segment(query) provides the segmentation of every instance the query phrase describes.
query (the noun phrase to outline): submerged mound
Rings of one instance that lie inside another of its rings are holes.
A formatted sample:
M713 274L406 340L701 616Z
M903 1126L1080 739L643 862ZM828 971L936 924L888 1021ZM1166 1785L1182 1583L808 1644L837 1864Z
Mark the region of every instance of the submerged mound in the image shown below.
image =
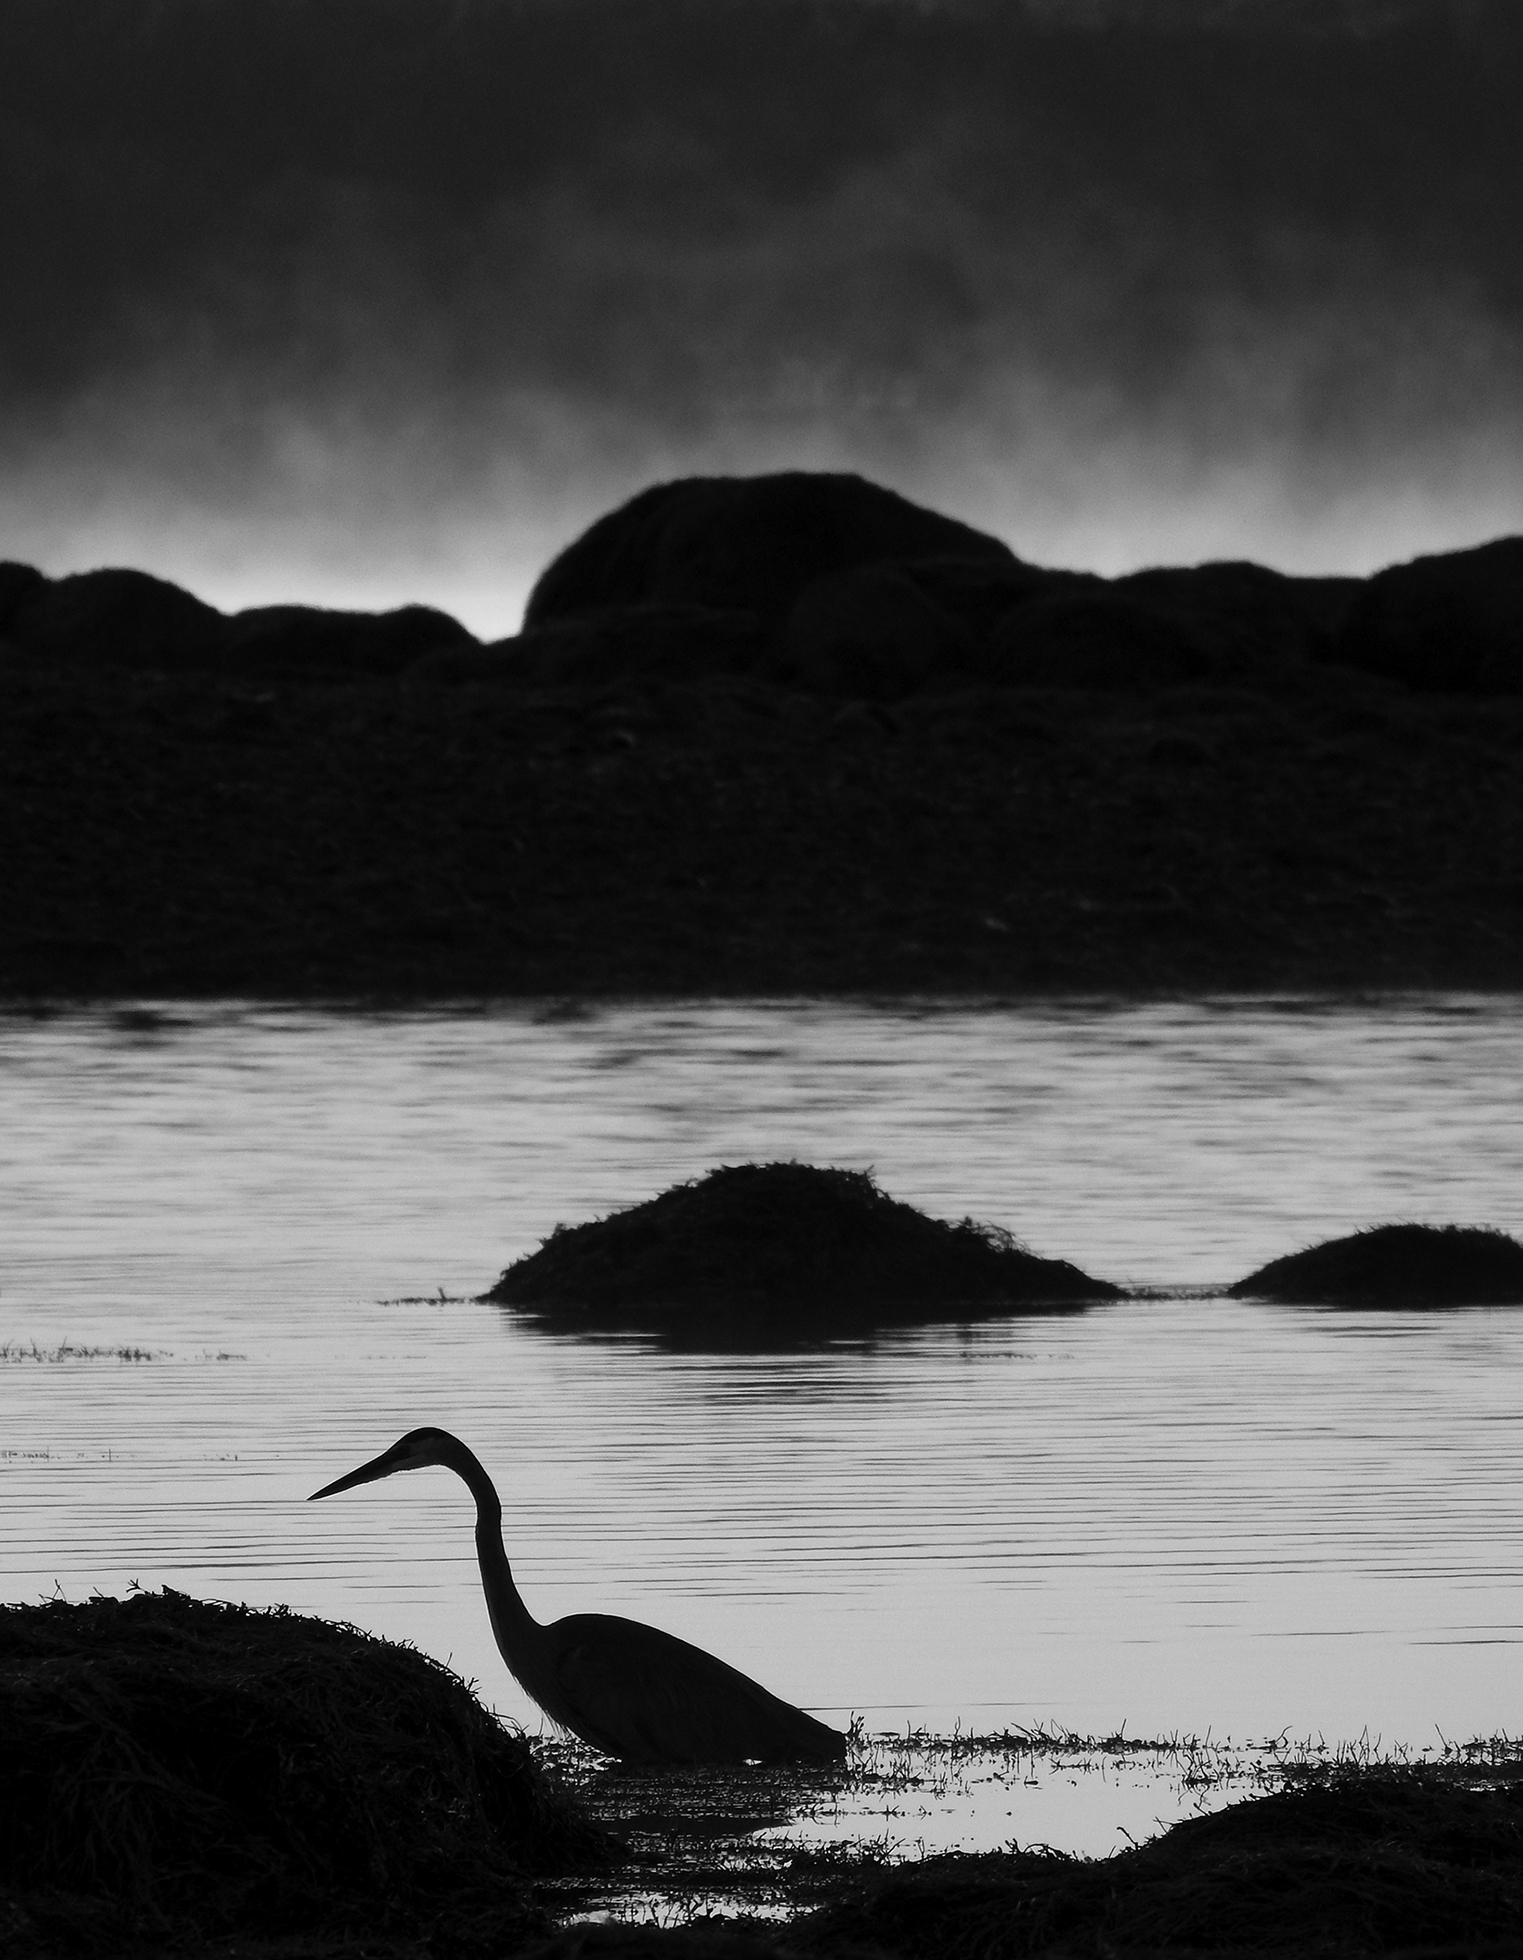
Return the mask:
M1178 1825L1149 1844L1105 1860L1080 1860L1043 1852L938 1857L867 1880L859 1898L796 1925L794 1942L805 1950L999 1956L1146 1952L1345 1954L1499 1952L1523 1933L1523 1789L1467 1790L1428 1769L1380 1768L1342 1772Z
M442 1932L455 1947L536 1931L544 1922L529 1900L525 1875L591 1861L603 1840L533 1763L525 1738L502 1727L454 1674L421 1653L318 1619L196 1600L170 1592L0 1608L0 1887L42 1948L148 1937Z
M877 1323L1118 1297L1121 1289L1091 1278L1066 1261L1038 1258L1000 1229L965 1219L957 1225L934 1219L882 1193L870 1174L790 1162L722 1167L624 1211L574 1227L558 1226L536 1251L508 1267L486 1297L574 1328L645 1329L703 1320L718 1328L731 1321L809 1322L818 1331L838 1322Z
M1253 1296L1289 1302L1357 1306L1496 1304L1523 1303L1523 1244L1495 1229L1401 1223L1370 1228L1271 1261L1228 1289L1233 1297Z

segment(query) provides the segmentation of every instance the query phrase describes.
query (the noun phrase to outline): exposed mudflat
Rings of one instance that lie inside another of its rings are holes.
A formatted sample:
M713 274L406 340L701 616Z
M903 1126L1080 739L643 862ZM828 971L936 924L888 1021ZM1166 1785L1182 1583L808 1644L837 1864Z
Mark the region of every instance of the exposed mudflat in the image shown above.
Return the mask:
M1255 684L1076 690L962 688L873 705L727 676L544 689L380 678L352 684L167 674L11 656L0 659L0 804L7 900L0 912L0 991L12 997L249 994L301 997L943 990L981 993L1515 986L1523 979L1523 698L1411 695L1397 683L1334 666L1288 668Z

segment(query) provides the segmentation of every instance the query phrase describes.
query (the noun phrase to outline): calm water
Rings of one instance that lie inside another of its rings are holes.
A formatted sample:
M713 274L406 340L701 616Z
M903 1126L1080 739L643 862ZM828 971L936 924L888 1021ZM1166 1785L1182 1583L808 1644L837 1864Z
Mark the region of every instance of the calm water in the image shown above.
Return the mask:
M737 1004L374 1016L246 1007L0 1019L1 1204L0 1569L6 1599L151 1585L347 1618L450 1659L506 1714L538 1723L500 1667L479 1601L465 1491L441 1472L305 1507L306 1494L425 1421L466 1436L500 1481L515 1572L540 1618L597 1607L652 1620L716 1650L804 1705L878 1729L1056 1723L1078 1730L1433 1741L1523 1725L1523 1311L1351 1315L1230 1303L1209 1290L1306 1241L1398 1216L1523 1228L1523 1001L1451 998L1331 1006L1285 1003L1005 1009ZM639 1342L551 1339L467 1298L546 1233L727 1161L792 1156L875 1170L886 1190L940 1215L974 1214L1105 1277L1199 1293L792 1355L668 1355ZM1084 1842L1052 1790L1020 1836ZM142 1349L147 1359L54 1355L62 1346Z

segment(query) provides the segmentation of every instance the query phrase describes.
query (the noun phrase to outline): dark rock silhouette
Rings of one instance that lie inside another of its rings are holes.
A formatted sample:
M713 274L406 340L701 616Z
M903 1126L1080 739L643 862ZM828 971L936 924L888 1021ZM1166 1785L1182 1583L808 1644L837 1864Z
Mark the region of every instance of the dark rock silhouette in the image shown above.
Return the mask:
M1206 647L1231 670L1276 669L1325 655L1333 643L1342 620L1364 582L1351 578L1294 577L1248 561L1218 561L1190 567L1153 567L1115 579L1111 590L1184 627L1193 642Z
M911 693L934 676L969 672L978 650L973 631L961 618L941 606L904 570L888 561L825 574L804 587L774 637L766 671L769 678L800 685L818 693L889 702Z
M1502 684L1520 539L1358 580L1289 578L1248 562L1155 568L1117 580L1025 564L998 542L855 477L798 474L661 484L599 522L543 575L523 633L485 647L446 614L415 606L380 615L277 605L226 617L167 581L120 568L49 580L30 565L0 564L8 889L0 984L14 994L233 990L551 993L1516 986L1523 971L1515 860L1517 731L1523 696L1432 699L1388 667L1403 630L1380 610L1411 585L1461 593L1441 658L1482 638L1465 683Z
M1382 570L1366 581L1350 606L1330 655L1340 662L1405 683L1415 691L1510 695L1523 693L1523 537L1505 537L1470 549L1422 557Z
M39 583L24 590L8 621L7 636L28 655L163 671L180 671L203 665L215 656L226 622L223 614L172 582L131 568L104 568Z
M31 565L14 561L0 561L0 635L8 639L11 619L24 600L37 594L48 582L44 574Z
M49 580L28 565L0 564L0 629L23 655L165 672L205 671L268 678L373 678L396 674L435 647L476 643L465 627L445 613L417 604L378 614L289 605L252 608L229 617L172 582L132 568L107 568Z
M1167 686L1223 672L1224 662L1192 626L1118 594L1099 580L1051 592L1017 607L998 624L985 649L984 668L987 679L996 686L1095 689Z
M526 687L592 686L618 680L656 680L677 682L747 674L758 665L762 649L761 627L753 614L692 605L648 603L604 609L482 646L445 647L429 653L408 670L409 680L443 683L484 682Z
M900 561L899 569L942 611L961 621L978 647L983 648L1003 618L1030 599L1097 583L1092 575L1044 568L1024 562L1011 554L1005 558L944 555Z
M689 477L651 487L598 520L554 560L533 587L525 612L525 628L537 628L574 615L650 601L679 602L755 613L769 632L783 619L804 587L825 573L882 560L952 555L1014 565L1014 557L1000 541L853 474L789 472L747 478Z
M409 605L379 614L296 605L276 605L245 610L229 618L217 652L221 671L253 677L292 679L366 679L396 675L436 648L475 647L475 637L452 616L423 605Z
M938 1221L884 1194L868 1174L790 1162L726 1166L607 1218L555 1231L537 1250L507 1268L485 1298L526 1311L560 1328L661 1330L698 1324L719 1334L737 1323L821 1333L843 1325L859 1327L936 1318L962 1318L1118 1297L1121 1289L1090 1278L1066 1261L1038 1258L996 1227Z
M1401 1223L1367 1229L1270 1262L1228 1289L1232 1297L1258 1297L1288 1302L1369 1307L1523 1303L1523 1245L1499 1230Z

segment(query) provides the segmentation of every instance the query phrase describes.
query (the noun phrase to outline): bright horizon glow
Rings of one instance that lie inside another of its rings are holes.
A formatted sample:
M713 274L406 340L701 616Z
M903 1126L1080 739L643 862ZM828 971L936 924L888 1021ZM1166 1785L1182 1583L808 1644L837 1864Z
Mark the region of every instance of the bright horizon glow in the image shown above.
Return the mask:
M1028 561L1115 576L1149 565L1246 558L1295 575L1363 575L1415 556L1463 548L1523 530L1523 482L1511 460L1495 456L1423 477L1412 470L1307 497L1287 476L1239 466L1168 466L1139 452L1085 469L1074 463L1059 477L1039 466L1024 483L994 459L963 469L951 457L923 470L887 469L828 445L802 444L803 453L655 458L649 470L617 469L540 495L522 482L441 504L369 512L362 483L352 482L320 512L265 492L251 510L201 509L173 490L101 492L85 504L68 482L16 484L0 491L0 552L56 577L105 565L131 565L175 581L226 612L276 602L378 611L415 601L447 610L485 640L516 633L528 593L544 565L595 518L650 482L681 474L793 467L853 468L993 533Z

